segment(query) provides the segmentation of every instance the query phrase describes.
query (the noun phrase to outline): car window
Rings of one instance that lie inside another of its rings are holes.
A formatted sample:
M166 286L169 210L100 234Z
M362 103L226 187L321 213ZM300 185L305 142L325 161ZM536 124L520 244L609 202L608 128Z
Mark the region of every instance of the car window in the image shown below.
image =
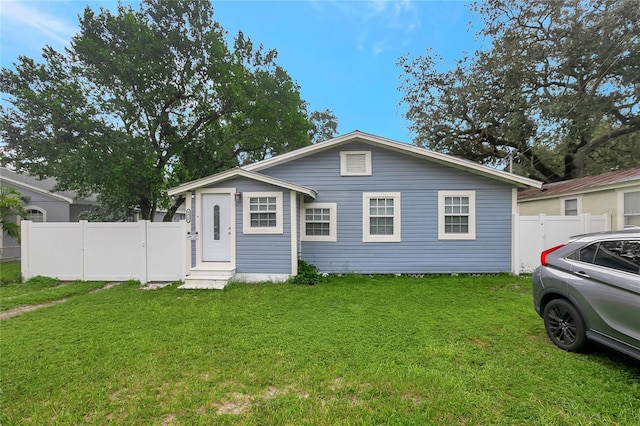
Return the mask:
M640 240L615 240L613 241L605 241L592 244L575 252L570 258L584 262L631 273L640 274Z
M571 259L589 263L594 263L594 259L598 248L599 243L595 243L578 250L568 257Z

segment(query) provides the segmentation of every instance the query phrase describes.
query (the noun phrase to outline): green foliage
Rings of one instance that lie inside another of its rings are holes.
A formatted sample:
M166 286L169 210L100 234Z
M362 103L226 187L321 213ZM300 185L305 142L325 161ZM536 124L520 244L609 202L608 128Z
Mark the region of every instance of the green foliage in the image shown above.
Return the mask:
M34 425L57 424L212 424L273 425L280 424L349 425L391 424L406 425L462 424L483 425L640 424L640 407L637 363L601 349L588 354L568 354L551 344L531 303L530 277L466 277L428 276L424 278L355 276L331 277L321 286L301 286L290 284L238 286L228 291L187 291L169 287L155 291L141 291L137 282L123 283L107 291L75 297L69 301L2 321L0 423Z
M8 162L37 176L55 176L60 189L74 190L81 195L97 193L103 208L115 218L139 209L143 219L152 219L159 206L168 209L168 219L185 199L169 199L166 194L167 189L178 184L310 144L309 133L314 129L306 103L300 98L299 87L276 61L278 52L257 46L240 31L229 47L225 30L213 19L213 7L208 0L144 0L138 10L120 3L115 13L103 8L97 13L88 6L80 18L80 29L65 52L58 52L49 47L43 49L44 64L22 56L13 70L2 69L0 88L7 96L8 107L0 110L0 135L7 145Z
M54 287L55 286L60 285L61 281L59 279L43 276L36 276L31 278L24 283L25 285L35 289L42 288Z
M320 273L318 268L314 265L308 263L302 259L298 259L298 274L291 279L294 284L310 285L314 285L323 282L325 277Z
M10 237L18 239L20 238L20 228L16 221L16 217L25 217L26 213L22 205L22 196L16 189L5 186L0 186L0 232L4 232Z
M312 144L321 142L335 137L337 133L338 123L336 118L332 111L326 109L323 111L313 111L307 115L308 120L312 127L309 131L309 138Z
M476 2L472 9L478 12L484 24L478 35L492 44L488 47L458 61L453 69L442 71L439 58L430 52L418 58L402 57L399 62L405 77L400 88L404 93L403 102L407 107L406 116L416 134L415 144L494 166L504 166L507 156L514 155L515 171L545 181L554 181L582 176L595 170L607 170L628 167L630 162L621 155L611 155L613 148L637 153L637 141L628 137L640 134L640 87L637 83L640 72L640 3L633 0L605 0L597 2L559 1L488 0Z

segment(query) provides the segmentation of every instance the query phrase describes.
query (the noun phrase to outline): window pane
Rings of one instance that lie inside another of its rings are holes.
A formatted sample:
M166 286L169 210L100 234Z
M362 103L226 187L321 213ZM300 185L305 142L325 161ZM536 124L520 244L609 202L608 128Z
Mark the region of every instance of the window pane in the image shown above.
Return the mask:
M580 261L589 263L593 263L594 261L595 254L597 250L598 244L596 243L597 244L592 244L580 250L578 256L576 256Z
M445 216L445 233L469 233L468 222L468 216Z
M250 212L260 211L264 211L275 212L276 210L276 197L252 197L250 200Z
M330 236L330 227L329 223L306 223L306 235L311 236Z
M568 216L576 216L578 213L578 203L577 199L569 199L564 201L565 215Z
M220 206L215 204L214 209L214 240L220 240Z
M635 192L624 193L624 226L640 226L640 190Z
M640 191L635 192L624 193L624 214L636 214L640 215Z
M394 210L393 199L369 199L369 216L394 216Z
M25 220L28 220L34 222L44 222L44 216L43 212L40 211L35 209L28 209L30 210L26 210L26 215Z
M469 197L465 196L451 196L449 197L444 197L444 227L445 233L469 233L469 215L470 211L469 206Z
M603 241L600 245L596 255L594 263L601 266L627 272L640 273L640 241Z
M393 218L379 217L371 217L370 220L370 235L393 235Z
M305 235L310 236L330 236L330 208L305 208Z
M276 213L265 213L259 212L261 213L251 213L251 217L250 221L251 223L251 227L276 227Z

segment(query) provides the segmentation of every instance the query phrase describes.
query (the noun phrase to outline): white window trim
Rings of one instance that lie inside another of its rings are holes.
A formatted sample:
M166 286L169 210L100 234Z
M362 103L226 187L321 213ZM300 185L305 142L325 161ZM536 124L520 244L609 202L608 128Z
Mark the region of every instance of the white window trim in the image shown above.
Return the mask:
M362 207L362 220L363 242L401 242L401 192L363 192ZM371 235L370 232L369 209L369 200L377 198L390 198L394 199L394 215L393 220L394 234L390 235Z
M569 200L577 200L577 215L581 215L582 213L582 197L580 196L571 196L573 197L568 197L560 198L560 202L561 214L562 216L566 216L566 207L565 202Z
M25 212L26 211L31 210L35 210L41 212L43 215L43 221L39 223L46 223L47 221L47 211L44 209L40 207L31 205L28 205L24 207ZM18 226L20 224L22 220L26 220L27 219L22 219L18 214L17 218L17 222ZM33 223L38 223L36 222L35 222Z
M631 188L627 190L617 190L617 212L616 223L618 230L622 230L625 226L624 199L624 195L627 193L631 193L640 191L640 188Z
M301 241L312 241L337 242L337 203L310 203L308 204L302 204L300 215L300 233ZM306 235L306 208L323 209L330 209L330 227L328 236L312 236Z
M372 175L371 155L371 151L340 151L340 170L341 176L368 176ZM352 173L348 172L347 167L347 158L349 154L354 154L358 155L365 154L365 173Z
M475 191L463 190L444 191L438 191L438 240L476 240L476 212ZM469 197L469 214L468 233L445 233L445 220L444 205L445 197Z
M243 204L243 234L283 234L283 192L243 192L242 196ZM260 197L276 197L276 227L252 227L250 217L250 199Z

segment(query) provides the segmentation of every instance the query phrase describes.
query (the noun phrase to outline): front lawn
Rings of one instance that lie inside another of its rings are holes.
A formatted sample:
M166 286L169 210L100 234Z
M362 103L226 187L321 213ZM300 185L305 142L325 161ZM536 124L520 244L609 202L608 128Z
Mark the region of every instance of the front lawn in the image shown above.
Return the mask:
M632 360L601 349L588 354L570 354L554 348L545 335L542 322L532 309L529 277L494 276L480 277L330 277L327 282L312 287L287 284L235 285L223 291L183 291L172 287L145 292L133 281L102 292L75 296L66 302L1 321L0 424L154 424L158 425L225 424L329 424L615 424L640 424L640 366Z
M104 286L105 282L89 282L77 281L64 283L57 279L39 276L32 278L24 283L17 282L7 283L0 286L0 311L5 311L19 307L40 304L78 295L84 294Z

